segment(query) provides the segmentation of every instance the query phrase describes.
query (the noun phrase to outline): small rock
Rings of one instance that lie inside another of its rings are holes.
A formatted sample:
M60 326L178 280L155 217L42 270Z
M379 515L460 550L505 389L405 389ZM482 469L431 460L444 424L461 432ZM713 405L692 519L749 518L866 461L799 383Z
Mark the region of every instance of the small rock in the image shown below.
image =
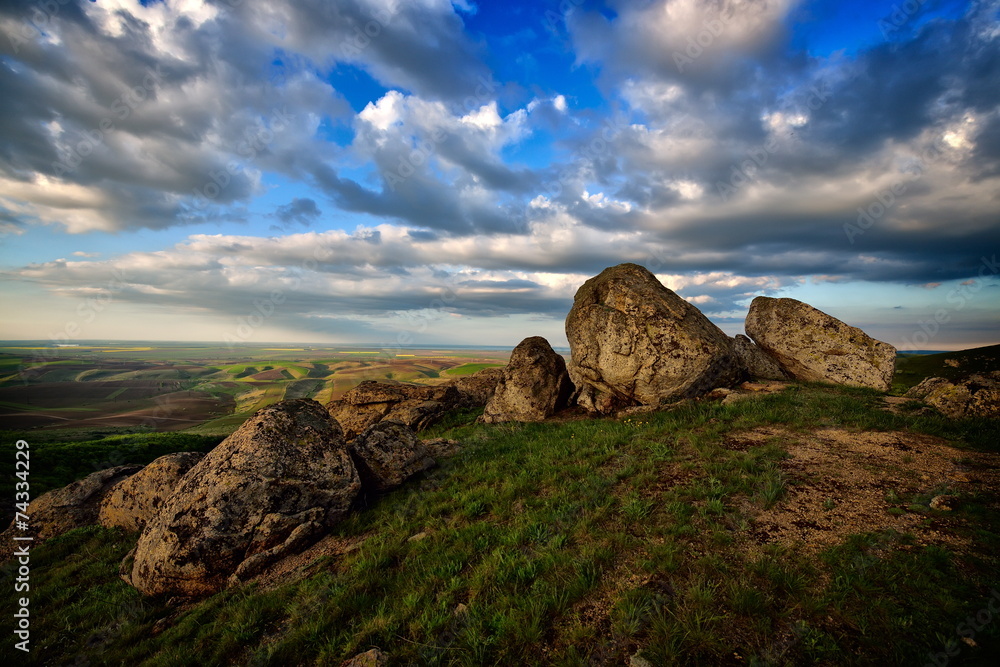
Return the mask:
M437 422L446 413L465 404L465 400L457 388L451 385L427 386L385 381L364 381L343 395L341 399L330 402L326 407L342 428L346 439L350 441L370 426L381 421L395 421L405 424L415 431L423 430Z
M452 456L458 453L461 449L462 444L456 440L444 438L435 438L424 440L423 444L434 459Z
M428 533L422 531L412 536L407 539L408 542L414 542L421 541L428 537Z
M481 370L473 374L455 379L452 383L462 396L465 404L471 407L485 406L492 397L503 375L504 367L489 367Z
M703 396L704 399L713 400L718 400L723 399L729 395L733 393L733 390L728 388L716 388L709 392Z
M363 487L381 491L389 490L400 485L410 477L433 466L435 462L428 452L424 443L418 440L413 430L404 424L393 421L382 421L368 427L350 443L349 448L358 470Z
M359 654L348 660L342 663L342 667L383 667L388 664L388 657L379 648L374 648L364 653Z
M957 498L952 495L940 495L934 497L930 502L929 506L932 509L940 511L951 511L955 509Z
M636 653L630 657L629 667L654 667L652 663L648 660L646 658L642 657L640 653Z
M962 379L951 381L939 377L927 378L907 392L906 397L922 400L940 411L944 415L952 418L975 417L1000 417L1000 378L993 374L974 374Z
M652 405L635 406L622 409L616 412L615 416L620 418L622 417L639 415L650 414L666 408L672 407L677 404L669 404L661 406L650 406Z
M724 398L721 403L723 405L730 405L750 399L757 399L759 395L752 393L732 393Z
M771 380L783 380L789 378L775 360L769 356L747 336L740 334L732 339L734 349L741 364L751 378Z

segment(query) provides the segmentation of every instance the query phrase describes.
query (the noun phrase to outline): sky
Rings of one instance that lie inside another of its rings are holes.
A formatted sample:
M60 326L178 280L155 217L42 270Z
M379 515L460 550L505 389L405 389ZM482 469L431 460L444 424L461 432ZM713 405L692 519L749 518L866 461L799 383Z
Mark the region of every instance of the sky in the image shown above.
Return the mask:
M39 339L64 344L97 339L412 345L511 345L533 334L565 347L564 320L578 286L610 265L641 263L731 335L739 333L754 296L796 297L902 349L961 349L1000 341L1000 1L612 0L407 0L174 0L167 1L5 0L0 9L0 339Z

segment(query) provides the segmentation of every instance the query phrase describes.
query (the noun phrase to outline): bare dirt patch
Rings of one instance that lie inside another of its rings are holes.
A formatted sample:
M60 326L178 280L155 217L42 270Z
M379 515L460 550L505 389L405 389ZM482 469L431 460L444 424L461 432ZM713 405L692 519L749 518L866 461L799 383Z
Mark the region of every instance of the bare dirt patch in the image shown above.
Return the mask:
M759 553L763 545L774 543L796 544L808 551L818 551L843 542L848 535L890 529L913 534L918 544L940 544L958 553L968 550L967 541L948 528L963 520L948 513L933 513L924 505L915 511L908 508L915 496L948 492L961 497L980 490L996 491L1000 484L1000 455L959 450L932 436L900 432L853 432L840 429L822 429L809 434L786 434L784 445L790 457L780 464L788 482L785 497L770 509L762 510L746 502L741 509L753 519L745 547L748 552ZM762 430L756 437L772 438L775 432ZM754 432L741 434L741 440L751 440L754 436Z

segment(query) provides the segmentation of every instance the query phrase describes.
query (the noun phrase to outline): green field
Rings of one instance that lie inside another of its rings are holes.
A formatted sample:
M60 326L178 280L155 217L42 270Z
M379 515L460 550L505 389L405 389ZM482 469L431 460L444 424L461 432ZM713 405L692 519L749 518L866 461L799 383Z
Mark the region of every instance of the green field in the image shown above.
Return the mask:
M205 345L135 343L56 348L28 344L0 347L0 427L26 434L41 429L140 429L226 435L258 409L286 398L311 398L327 403L365 380L390 380L434 384L448 380L450 369L460 368L459 374L505 362L509 352L426 350L395 352L367 349L262 345L233 348Z
M504 364L484 363L468 363L449 370L445 373L449 376L462 376L471 375L487 368L493 368L502 367Z

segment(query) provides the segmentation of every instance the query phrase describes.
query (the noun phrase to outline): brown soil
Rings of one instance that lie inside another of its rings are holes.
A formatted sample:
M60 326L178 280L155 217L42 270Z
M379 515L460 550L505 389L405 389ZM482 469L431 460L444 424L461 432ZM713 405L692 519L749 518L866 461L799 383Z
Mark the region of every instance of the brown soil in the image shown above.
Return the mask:
M770 509L762 510L746 499L740 509L753 520L743 548L750 553L760 553L763 545L778 543L798 546L811 553L843 542L847 535L891 529L912 533L920 545L941 544L958 553L966 551L969 546L946 527L955 519L946 512L933 513L930 527L924 524L928 513L907 510L915 496L948 493L961 497L978 490L1000 488L1000 455L962 451L946 445L946 441L931 436L898 432L852 432L839 429L823 429L808 435L783 433L775 429L758 429L729 437L738 448L783 434L789 457L780 465L788 481L786 495Z

